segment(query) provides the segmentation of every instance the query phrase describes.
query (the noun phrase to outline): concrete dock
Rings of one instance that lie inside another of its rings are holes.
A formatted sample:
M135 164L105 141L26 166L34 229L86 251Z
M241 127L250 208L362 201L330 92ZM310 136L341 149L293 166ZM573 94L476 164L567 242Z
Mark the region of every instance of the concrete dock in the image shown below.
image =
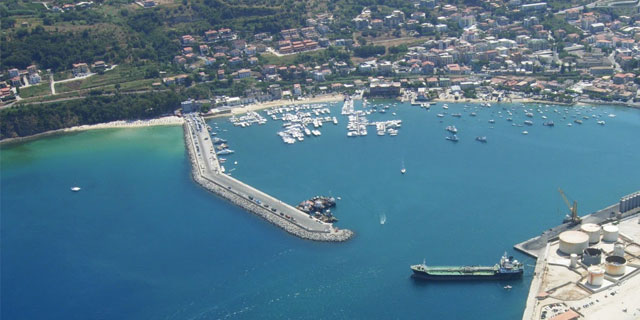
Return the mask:
M550 229L534 238L515 245L515 249L537 258L532 280L522 320L542 319L640 319L640 208L620 213L619 205L616 204L583 217L580 224L566 223ZM580 230L581 224L590 223L601 225L616 225L620 230L618 240L614 242L600 241L588 247L602 251L603 257L613 255L615 243L624 245L624 257L627 261L626 272L623 276L604 275L604 285L594 286L588 283L589 274L588 267L580 261L572 267L570 257L559 250L559 234L568 230Z
M338 229L331 223L326 223L310 216L290 205L285 203L230 176L225 174L219 162L204 119L195 115L187 115L183 126L185 143L192 166L192 175L195 181L209 191L249 211L282 228L286 231L301 238L318 241L345 241L354 236L352 231L345 229Z

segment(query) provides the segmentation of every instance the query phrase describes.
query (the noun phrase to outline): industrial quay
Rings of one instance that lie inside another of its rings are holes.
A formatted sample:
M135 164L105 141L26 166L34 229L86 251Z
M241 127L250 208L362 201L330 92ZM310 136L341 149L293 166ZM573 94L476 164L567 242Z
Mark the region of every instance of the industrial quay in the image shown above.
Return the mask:
M577 201L570 204L563 192L559 191L572 212L563 224L546 231L539 236L516 245L516 249L536 258L537 260L522 320L543 319L563 320L584 319L640 319L640 230L640 191L623 197L619 203L582 217L577 215Z
M217 157L213 143L210 138L206 123L202 117L191 114L187 114L183 125L185 145L191 162L193 179L204 188L217 195L262 218L292 234L304 239L334 242L345 241L353 237L354 233L346 229L339 229L329 222L322 221L285 203L226 174Z

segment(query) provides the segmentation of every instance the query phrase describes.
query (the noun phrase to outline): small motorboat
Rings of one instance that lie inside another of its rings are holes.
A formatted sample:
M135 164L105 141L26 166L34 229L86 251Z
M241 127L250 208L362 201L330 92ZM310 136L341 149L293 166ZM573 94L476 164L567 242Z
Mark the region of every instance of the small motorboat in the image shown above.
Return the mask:
M74 192L79 192L81 189L82 188L76 186L69 189Z

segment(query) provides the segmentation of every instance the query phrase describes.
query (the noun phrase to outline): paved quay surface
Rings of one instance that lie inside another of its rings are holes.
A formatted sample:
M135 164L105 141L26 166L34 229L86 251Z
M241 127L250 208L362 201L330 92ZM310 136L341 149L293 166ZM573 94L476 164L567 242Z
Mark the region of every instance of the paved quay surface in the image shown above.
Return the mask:
M579 230L581 224L563 224L545 231L542 235L515 245L516 249L537 258L535 269L522 320L540 319L544 320L556 317L564 319L607 319L640 319L640 210L636 209L620 213L616 204L581 218L583 223L593 223L601 225L614 224L618 226L620 231L618 241L625 246L624 256L628 262L624 276L613 276L605 273L603 285L595 287L588 284L589 271L579 258L577 267L570 267L570 258L559 250L559 234L567 230ZM596 244L591 244L590 247L602 250L602 263L604 258L613 254L614 242L601 241Z
M305 239L320 241L345 241L354 236L352 231L345 229L338 229L331 223L326 223L314 218L290 205L283 202L224 173L216 155L214 145L209 136L206 123L201 117L193 115L187 115L184 127L185 144L187 148L192 165L192 174L195 181L208 190L221 197L263 218L290 233Z

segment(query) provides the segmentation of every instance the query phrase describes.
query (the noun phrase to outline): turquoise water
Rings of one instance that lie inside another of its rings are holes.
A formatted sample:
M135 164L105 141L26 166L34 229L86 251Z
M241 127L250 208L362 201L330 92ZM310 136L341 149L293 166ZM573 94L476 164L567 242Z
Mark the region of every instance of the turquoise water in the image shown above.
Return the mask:
M91 131L41 139L1 148L1 319L263 319L372 318L380 319L443 318L515 319L521 317L535 260L513 251L512 246L558 223L567 211L556 190L561 187L578 202L581 215L614 203L621 196L640 189L639 151L640 111L617 107L579 108L539 108L557 126L550 128L542 126L541 115L533 108L535 126L513 127L499 104L485 110L451 103L448 111L434 105L431 111L409 106L393 107L385 114L371 114L370 120L400 118L404 121L398 137L379 137L371 127L367 137L346 138L346 119L335 109L340 125L324 124L321 137L286 146L276 134L282 123L270 121L265 125L239 129L223 119L210 120L237 153L228 157L226 165L231 174L293 204L317 194L341 196L335 213L340 219L338 226L355 230L356 238L340 245L299 240L206 192L191 181L180 127L164 127ZM408 266L423 261L434 264L494 264L505 249L528 265L523 281L507 282L514 287L509 292L501 288L508 283L428 283L411 280ZM568 128L573 116L604 115L605 126L596 125L594 118ZM446 125L456 125L460 142L456 144L444 140ZM528 119L517 105L503 105L512 112L515 124ZM442 111L463 113L462 118L435 116ZM487 145L473 141L478 135L487 135ZM70 186L82 186L80 193L69 192ZM386 215L386 224L379 224L381 215ZM408 173L399 174L404 163ZM473 110L478 117L467 116Z

